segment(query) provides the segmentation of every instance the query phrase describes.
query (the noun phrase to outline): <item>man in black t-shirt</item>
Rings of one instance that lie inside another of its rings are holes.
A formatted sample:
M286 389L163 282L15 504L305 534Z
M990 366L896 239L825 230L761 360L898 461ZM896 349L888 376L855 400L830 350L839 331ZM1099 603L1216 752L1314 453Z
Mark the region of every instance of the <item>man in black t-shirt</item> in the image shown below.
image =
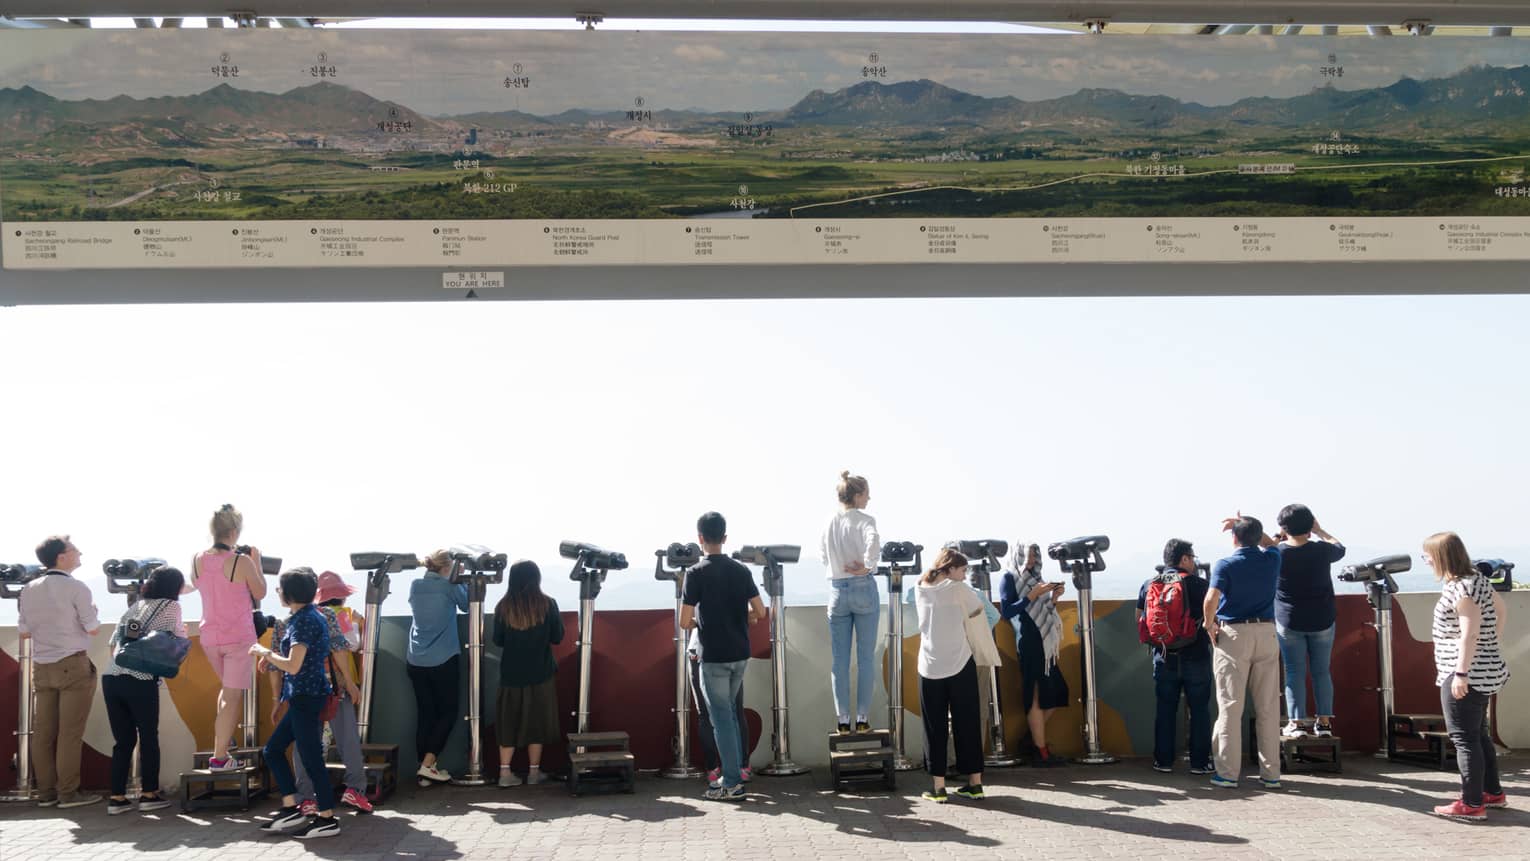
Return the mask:
M1278 515L1281 561L1275 601L1276 631L1284 668L1286 705L1290 721L1281 732L1286 737L1302 736L1306 719L1313 718L1313 734L1331 737L1334 699L1330 662L1336 631L1336 602L1331 567L1345 556L1345 546L1321 527L1306 504L1287 505ZM1316 713L1307 710L1306 679L1310 668Z
M1202 775L1214 773L1211 748L1212 729L1210 707L1213 689L1213 675L1210 638L1204 627L1204 601L1209 587L1207 581L1197 575L1192 543L1172 538L1165 546L1163 573L1143 583L1137 603L1138 620L1145 618L1148 587L1157 580L1177 575L1183 582L1187 612L1200 624L1193 642L1173 652L1151 643L1156 697L1155 733L1153 766L1156 771L1171 773L1175 759L1178 718L1182 692L1189 709L1189 750L1192 774Z
M704 793L707 799L737 801L744 797L741 776L740 735L745 729L739 725L733 705L742 688L743 676L750 654L748 626L752 620L764 617L764 606L749 569L722 553L727 538L725 517L716 512L708 512L697 519L698 538L707 557L686 574L680 623L684 629L699 628L699 647L703 694L710 716L722 766L721 781Z

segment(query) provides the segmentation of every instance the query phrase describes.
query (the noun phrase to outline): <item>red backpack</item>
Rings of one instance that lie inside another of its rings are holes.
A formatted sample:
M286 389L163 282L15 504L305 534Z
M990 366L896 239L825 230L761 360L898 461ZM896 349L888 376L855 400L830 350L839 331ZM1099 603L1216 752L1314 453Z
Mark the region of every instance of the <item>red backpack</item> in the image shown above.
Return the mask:
M1144 615L1139 624L1139 639L1144 643L1160 647L1167 651L1173 651L1192 644L1197 637L1199 625L1193 616L1187 601L1187 590L1179 572L1170 570L1148 584L1144 605Z

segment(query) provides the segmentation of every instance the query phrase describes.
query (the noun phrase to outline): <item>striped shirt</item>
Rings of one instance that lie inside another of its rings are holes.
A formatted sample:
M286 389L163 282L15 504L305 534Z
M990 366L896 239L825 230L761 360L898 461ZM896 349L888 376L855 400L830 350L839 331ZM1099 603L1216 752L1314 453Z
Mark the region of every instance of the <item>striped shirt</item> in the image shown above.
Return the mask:
M181 615L181 606L178 601L169 599L150 599L135 602L123 615L109 642L111 659L101 674L106 675L123 675L145 681L153 681L156 677L149 674L120 667L116 662L117 647L121 645L123 628L132 620L149 623L145 632L157 630L169 631L180 637L188 636Z
M1434 609L1432 631L1438 685L1443 685L1457 669L1462 633L1456 606L1463 598L1473 601L1480 610L1476 649L1467 676L1469 688L1487 694L1494 694L1504 686L1510 674L1500 652L1497 611L1492 586L1487 577L1476 576L1460 580L1447 580Z

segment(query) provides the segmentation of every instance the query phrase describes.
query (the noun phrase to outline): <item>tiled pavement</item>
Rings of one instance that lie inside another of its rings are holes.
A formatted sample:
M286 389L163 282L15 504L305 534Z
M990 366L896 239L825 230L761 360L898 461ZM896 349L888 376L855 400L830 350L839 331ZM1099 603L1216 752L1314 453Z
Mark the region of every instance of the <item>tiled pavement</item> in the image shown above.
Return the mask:
M846 859L1017 858L1040 859L1339 859L1530 858L1530 756L1504 758L1511 809L1491 811L1486 825L1457 824L1427 815L1429 806L1451 796L1458 784L1453 774L1381 763L1363 755L1346 757L1344 775L1288 775L1282 791L1261 791L1252 779L1241 790L1212 790L1203 778L1153 773L1144 761L1054 770L990 770L986 803L953 800L942 807L918 799L926 780L919 771L901 775L900 794L836 794L825 789L826 773L793 778L756 777L747 801L734 806L700 799L701 782L641 777L636 794L570 798L558 784L529 788L406 788L370 817L345 816L341 837L307 842L256 834L248 814L167 811L107 817L103 805L64 811L0 805L0 861L115 861L128 858L185 861L278 861L312 855L328 858L421 861L456 859L789 859L795 861Z

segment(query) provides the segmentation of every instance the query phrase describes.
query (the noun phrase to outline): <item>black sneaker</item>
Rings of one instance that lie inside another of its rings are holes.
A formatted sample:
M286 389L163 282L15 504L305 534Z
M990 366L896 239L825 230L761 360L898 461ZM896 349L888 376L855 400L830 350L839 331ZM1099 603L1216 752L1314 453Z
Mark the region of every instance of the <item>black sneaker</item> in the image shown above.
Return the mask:
M294 838L301 839L308 839L338 836L340 832L340 826L337 818L314 815L307 818L306 824L291 833Z
M108 815L117 815L131 811L135 808L134 802L129 799L119 799L109 798L107 804L107 811Z
M837 734L843 735L851 733L851 724L847 722L839 722L837 725Z
M954 790L953 794L963 798L974 800L983 800L985 797L982 784L968 784Z
M922 793L922 798L929 801L940 804L946 803L948 799L947 792L943 789L939 790L927 790Z
M308 822L308 817L303 814L298 806L282 808L273 814L260 825L260 830L269 833L282 833L303 827Z
M855 732L862 733L871 731L871 726L867 720L857 720L855 724Z

